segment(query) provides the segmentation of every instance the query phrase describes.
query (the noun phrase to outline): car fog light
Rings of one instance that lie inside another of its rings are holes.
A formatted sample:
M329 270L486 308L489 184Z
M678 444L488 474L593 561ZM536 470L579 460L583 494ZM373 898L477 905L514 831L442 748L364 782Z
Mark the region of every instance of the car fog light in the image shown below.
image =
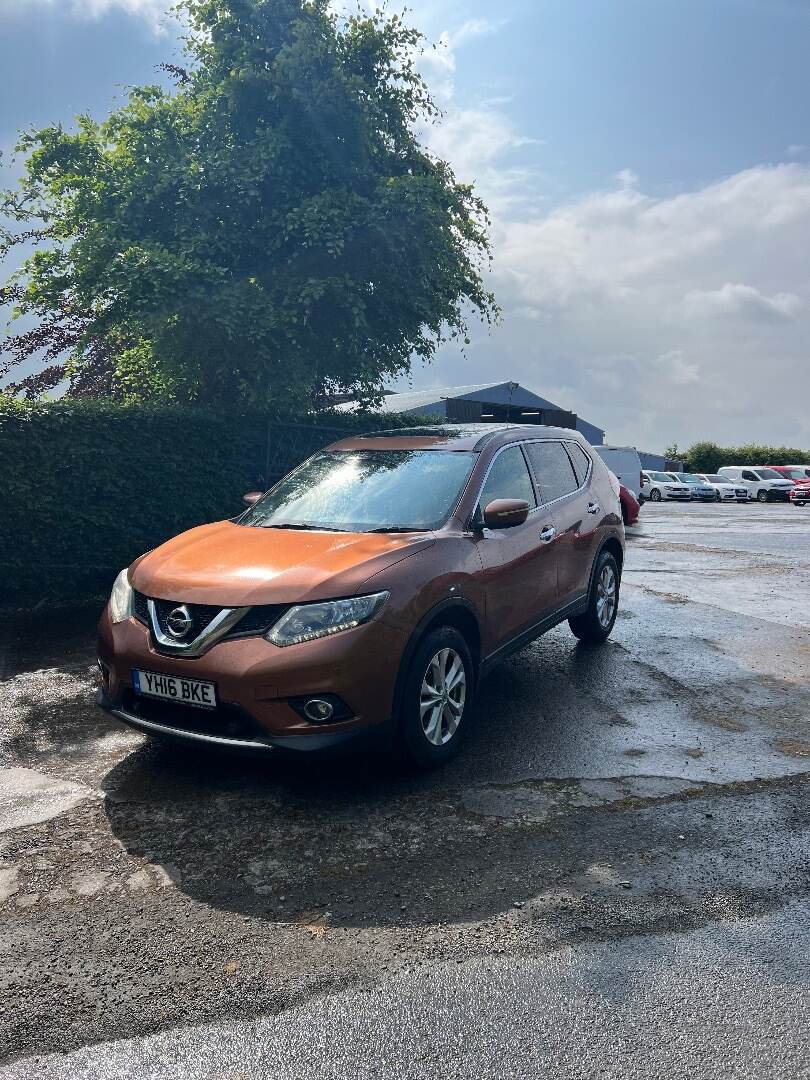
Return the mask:
M333 705L328 701L322 699L314 698L307 701L303 710L306 717L313 722L323 722L327 721L332 717L334 710Z

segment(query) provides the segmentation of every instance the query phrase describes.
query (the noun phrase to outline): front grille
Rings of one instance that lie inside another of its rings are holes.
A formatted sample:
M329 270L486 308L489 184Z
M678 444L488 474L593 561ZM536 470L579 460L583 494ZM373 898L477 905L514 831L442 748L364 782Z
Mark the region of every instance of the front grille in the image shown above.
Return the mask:
M257 605L249 609L232 629L226 634L226 638L232 638L263 634L274 624L289 607L289 605Z
M149 615L146 596L136 590L133 590L133 616L144 624L149 627Z
M276 605L258 605L251 607L243 616L220 640L224 640L265 634L290 606L276 603ZM223 608L213 605L204 605L185 603L186 607L192 619L192 629L185 637L184 641L192 641ZM146 595L134 590L133 605L133 616L149 628L150 622ZM183 603L182 601L154 600L159 627L166 634L166 618L170 612Z
M191 629L184 636L184 641L193 641L223 609L219 606L213 605L183 604L192 619ZM167 619L170 613L180 606L178 602L156 599L154 601L157 621L160 628L164 633L168 634L167 625Z
M166 702L136 694L130 689L126 689L122 696L122 706L128 712L136 716L177 730L244 741L266 741L267 733L250 714L238 706L229 704L219 704L216 709L201 709L171 702Z

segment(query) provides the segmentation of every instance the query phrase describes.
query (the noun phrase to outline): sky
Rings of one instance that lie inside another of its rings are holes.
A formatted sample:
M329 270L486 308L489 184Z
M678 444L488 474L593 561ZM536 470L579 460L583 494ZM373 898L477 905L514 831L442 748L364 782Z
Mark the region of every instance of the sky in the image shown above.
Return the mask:
M473 181L492 211L494 263L489 283L503 310L502 324L491 331L474 325L470 347L445 346L430 366L418 366L401 387L425 388L512 378L605 429L609 441L656 450L705 438L733 444L754 441L810 447L810 72L810 2L801 0L411 0L409 18L437 44L420 62L445 115L422 136L464 181ZM9 150L18 129L60 120L67 124L79 110L101 117L121 100L127 84L159 81L156 64L178 57L175 25L162 15L166 0L0 0L0 149ZM14 177L13 162L0 173L0 183Z

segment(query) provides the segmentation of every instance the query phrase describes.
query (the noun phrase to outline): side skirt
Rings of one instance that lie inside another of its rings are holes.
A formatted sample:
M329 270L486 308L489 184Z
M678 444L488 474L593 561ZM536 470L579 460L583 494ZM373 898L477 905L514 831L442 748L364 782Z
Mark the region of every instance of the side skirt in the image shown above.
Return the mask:
M587 610L588 602L588 593L583 595L521 633L497 649L482 661L479 675L482 679L498 662L527 645L562 622L572 617L583 613Z

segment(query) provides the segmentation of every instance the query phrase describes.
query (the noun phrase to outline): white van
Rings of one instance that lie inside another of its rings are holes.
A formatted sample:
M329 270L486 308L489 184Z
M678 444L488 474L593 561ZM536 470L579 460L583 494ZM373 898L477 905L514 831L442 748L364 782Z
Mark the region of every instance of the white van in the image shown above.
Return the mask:
M619 480L634 496L638 500L643 481L641 475L642 469L638 451L633 447L625 447L597 445L592 447L603 460L609 469L616 475Z
M773 469L759 466L755 467L721 467L718 471L718 475L728 477L736 486L747 488L749 499L755 499L762 503L778 499L787 500L790 492L794 485L793 481L787 479Z

